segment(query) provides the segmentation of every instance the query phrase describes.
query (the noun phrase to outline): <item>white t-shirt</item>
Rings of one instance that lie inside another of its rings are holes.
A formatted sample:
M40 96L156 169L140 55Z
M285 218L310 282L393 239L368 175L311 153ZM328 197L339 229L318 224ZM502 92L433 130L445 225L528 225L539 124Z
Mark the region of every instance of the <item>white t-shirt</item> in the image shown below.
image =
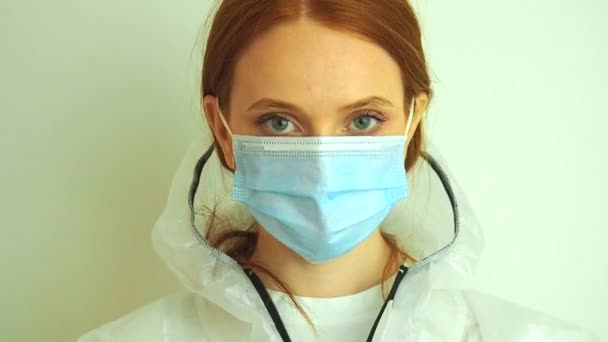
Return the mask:
M289 335L293 341L362 341L366 340L384 302L382 295L382 286L380 284L356 294L338 297L326 298L305 297L297 296L295 298L312 320L317 331L317 336L310 325L294 305L286 294L277 291L269 290L268 291L279 313ZM390 291L395 275L387 280L386 292Z

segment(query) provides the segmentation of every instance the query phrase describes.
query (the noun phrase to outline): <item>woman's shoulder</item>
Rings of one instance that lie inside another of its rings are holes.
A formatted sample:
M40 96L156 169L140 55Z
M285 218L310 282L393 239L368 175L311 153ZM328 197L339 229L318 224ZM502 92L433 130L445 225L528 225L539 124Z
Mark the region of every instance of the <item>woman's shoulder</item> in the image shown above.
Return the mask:
M101 342L144 341L149 342L160 341L163 335L163 321L169 313L174 317L180 319L179 316L183 316L183 322L193 317L191 314L194 309L193 293L181 292L177 292L160 298L136 309L115 320L106 323L90 331L78 338L77 342Z
M422 320L419 325L424 332L439 341L456 341L477 342L481 341L506 342L541 341L564 342L600 342L599 338L584 330L566 321L498 297L473 290L457 289L434 289L424 302L426 306L425 313L419 316Z
M534 340L561 341L600 342L599 338L584 330L566 321L498 297L472 290L462 291L462 296L476 321L472 327L487 341L530 341Z

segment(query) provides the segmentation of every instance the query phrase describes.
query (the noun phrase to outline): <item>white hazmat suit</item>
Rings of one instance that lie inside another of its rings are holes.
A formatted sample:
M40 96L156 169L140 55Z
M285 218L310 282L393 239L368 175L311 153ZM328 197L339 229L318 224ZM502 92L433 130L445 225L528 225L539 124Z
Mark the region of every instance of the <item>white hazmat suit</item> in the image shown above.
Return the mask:
M410 197L398 203L380 227L384 231L396 235L401 246L419 261L412 265L382 315L372 341L406 341L411 342L452 341L531 342L553 341L574 342L599 341L597 338L567 323L490 296L473 291L468 288L483 245L483 237L477 220L465 197L447 171L432 146L426 159L422 158L408 174L411 190ZM243 271L235 261L213 247L193 231L188 196L195 166L207 148L201 137L197 137L190 146L173 180L165 210L155 225L152 235L154 248L184 285L187 291L162 298L83 335L78 342L112 341L116 342L255 341L282 341L260 297ZM205 236L207 216L203 206L212 207L219 202L218 212L229 217L235 227L247 227L253 220L243 206L230 199L231 174L221 168L217 156L212 155L203 170L193 204L196 211L194 222L201 235ZM368 336L361 336L361 342Z

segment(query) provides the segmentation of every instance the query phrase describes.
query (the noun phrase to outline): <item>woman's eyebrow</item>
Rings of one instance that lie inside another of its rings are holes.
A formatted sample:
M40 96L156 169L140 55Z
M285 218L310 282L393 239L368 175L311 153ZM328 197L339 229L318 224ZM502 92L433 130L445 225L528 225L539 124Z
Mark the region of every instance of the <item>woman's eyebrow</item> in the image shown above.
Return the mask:
M378 96L369 96L353 103L348 105L346 105L340 108L341 111L345 111L354 110L365 107L391 107L393 106L392 102L385 98Z
M294 104L279 100L270 98L262 98L250 106L247 111L263 110L269 108L282 108L291 111L303 113L304 111L298 106ZM370 96L341 107L339 111L349 111L371 106L380 107L390 107L394 106L391 101L383 97L377 96Z

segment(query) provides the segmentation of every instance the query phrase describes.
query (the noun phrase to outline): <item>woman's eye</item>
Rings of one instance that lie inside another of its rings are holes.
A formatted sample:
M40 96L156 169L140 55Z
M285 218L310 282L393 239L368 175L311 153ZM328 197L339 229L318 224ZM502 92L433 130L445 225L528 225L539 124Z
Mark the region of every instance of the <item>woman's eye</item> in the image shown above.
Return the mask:
M272 131L279 133L289 133L294 130L294 126L292 122L282 117L278 116L274 116L265 120L263 123L266 128Z
M350 128L354 130L358 130L362 131L369 130L373 128L379 123L378 119L370 115L361 115L356 118L352 121L351 126Z

